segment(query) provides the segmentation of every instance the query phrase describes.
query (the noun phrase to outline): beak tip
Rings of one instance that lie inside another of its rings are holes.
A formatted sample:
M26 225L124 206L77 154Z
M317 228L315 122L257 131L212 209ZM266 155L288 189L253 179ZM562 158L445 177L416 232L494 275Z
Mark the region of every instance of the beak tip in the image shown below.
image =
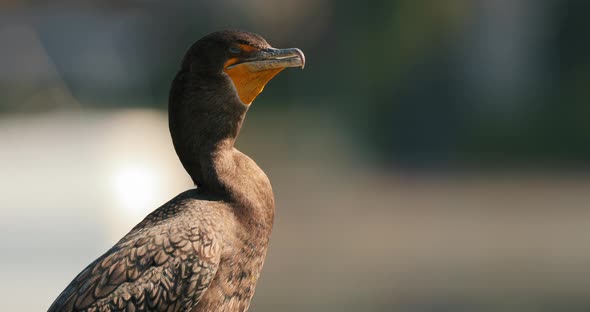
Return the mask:
M301 65L301 69L304 69L306 61L304 53L299 49L298 48L294 48L295 51L298 55L300 59L302 64Z

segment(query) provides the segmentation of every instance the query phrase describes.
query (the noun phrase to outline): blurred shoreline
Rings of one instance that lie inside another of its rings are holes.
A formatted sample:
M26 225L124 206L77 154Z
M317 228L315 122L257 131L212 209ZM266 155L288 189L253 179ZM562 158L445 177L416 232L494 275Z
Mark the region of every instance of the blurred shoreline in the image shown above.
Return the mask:
M588 229L590 193L590 176L579 174L540 173L524 174L485 173L452 175L400 174L368 168L347 152L345 144L315 144L310 136L322 129L300 131L298 144L287 146L283 138L301 126L294 117L290 125L277 128L270 120L280 123L280 114L258 114L247 119L258 127L245 127L238 147L253 157L271 178L277 199L277 216L269 254L254 306L263 311L274 309L320 311L324 305L357 307L368 304L369 310L379 311L407 305L409 309L423 309L424 300L474 308L481 304L501 305L496 299L506 296L513 299L504 302L509 308L524 301L535 307L536 299L552 302L568 298L584 304L590 279L590 249L585 247L590 238ZM11 191L0 200L4 237L0 245L7 252L1 273L6 277L0 288L13 299L4 301L2 310L20 309L30 282L41 278L46 286L35 288L35 300L28 300L29 311L46 308L50 301L81 268L102 253L148 213L173 196L192 186L176 159L169 138L165 112L150 110L114 110L77 113L55 113L30 117L9 116L10 122L0 122L0 141L12 143L2 150L0 188ZM124 176L122 188L136 196L129 203L108 185L126 166L153 171L156 179L139 190L134 189L135 178L144 179L150 175ZM307 298L305 302L286 304L292 296ZM320 155L341 155L333 160Z

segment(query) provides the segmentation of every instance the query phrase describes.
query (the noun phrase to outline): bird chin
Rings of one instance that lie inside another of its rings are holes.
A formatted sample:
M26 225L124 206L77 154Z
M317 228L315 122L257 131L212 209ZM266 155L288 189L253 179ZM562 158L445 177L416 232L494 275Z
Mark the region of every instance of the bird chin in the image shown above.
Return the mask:
M245 105L250 105L254 100L263 90L265 85L285 67L268 69L264 70L259 67L254 67L258 70L252 71L252 67L245 65L249 63L241 63L240 65L228 67L225 71L231 79L235 87L238 96Z

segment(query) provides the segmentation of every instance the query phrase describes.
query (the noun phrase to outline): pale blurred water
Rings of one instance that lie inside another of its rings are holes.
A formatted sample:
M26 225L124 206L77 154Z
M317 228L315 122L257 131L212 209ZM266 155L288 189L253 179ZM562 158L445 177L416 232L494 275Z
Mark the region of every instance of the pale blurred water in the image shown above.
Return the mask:
M291 111L286 124L277 114L255 112L249 116L238 145L240 149L253 157L270 177L277 197L277 216L268 257L253 305L253 311L419 311L566 311L587 308L590 289L590 247L589 178L582 175L537 173L519 174L512 172L463 175L418 175L382 172L370 168L329 123L310 122L314 117ZM175 156L169 137L165 113L156 111L123 110L56 113L34 116L9 116L0 120L0 186L1 258L0 273L1 311L39 311L45 309L80 270L111 246L148 212L192 185Z

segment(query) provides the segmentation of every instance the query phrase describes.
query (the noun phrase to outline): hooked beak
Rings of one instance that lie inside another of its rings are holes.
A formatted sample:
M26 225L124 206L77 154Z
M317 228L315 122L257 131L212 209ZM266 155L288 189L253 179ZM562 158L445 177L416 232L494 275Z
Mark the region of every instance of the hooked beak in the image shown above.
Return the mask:
M242 66L246 68L251 72L266 71L266 70L281 69L289 67L301 67L303 70L305 63L305 57L302 51L296 48L279 49L271 48L258 50L247 58L243 59L238 62L227 67L228 70L238 66Z

